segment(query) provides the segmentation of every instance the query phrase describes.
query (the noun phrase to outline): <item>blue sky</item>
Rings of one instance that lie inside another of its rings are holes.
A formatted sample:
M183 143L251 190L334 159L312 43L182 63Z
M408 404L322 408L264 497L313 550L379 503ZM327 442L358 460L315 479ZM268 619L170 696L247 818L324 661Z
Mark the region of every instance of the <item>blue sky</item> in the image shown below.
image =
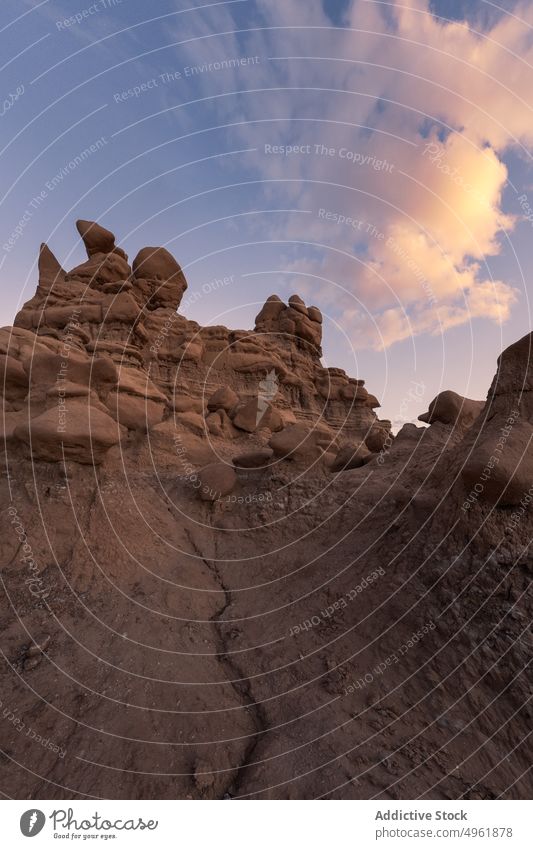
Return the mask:
M442 388L452 388L471 397L485 397L500 349L530 330L529 281L533 195L529 152L533 125L530 109L533 10L530 3L404 0L400 2L261 0L210 3L131 0L62 1L3 0L1 146L2 186L0 258L3 324L9 324L20 303L34 294L38 245L45 240L68 269L84 258L73 222L79 217L97 220L114 231L131 258L144 245L166 244L183 266L192 292L202 295L184 311L199 322L249 328L264 299L274 292L286 298L296 291L325 312L325 361L362 378L383 403L382 415L397 421L415 417ZM204 283L231 276L231 283L203 295ZM85 151L82 164L71 165Z

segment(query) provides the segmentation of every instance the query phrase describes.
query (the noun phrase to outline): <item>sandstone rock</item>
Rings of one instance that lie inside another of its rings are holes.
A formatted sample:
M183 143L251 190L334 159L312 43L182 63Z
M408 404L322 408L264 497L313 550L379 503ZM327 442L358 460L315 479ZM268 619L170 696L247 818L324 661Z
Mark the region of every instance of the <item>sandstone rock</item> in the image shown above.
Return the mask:
M152 400L147 397L122 391L112 391L106 399L106 407L115 420L127 429L144 432L161 422L165 411L165 404L159 400Z
M519 395L525 392L533 391L533 333L529 333L505 349L498 359L498 368L489 392L489 398L512 394Z
M113 233L95 222L83 220L77 220L76 226L86 248L89 259L95 254L101 253L105 254L113 252L115 245L115 237Z
M193 412L186 412L182 413L176 413L175 418L176 424L189 430L199 436L205 436L206 432L206 423L204 417L200 414Z
M55 384L59 378L94 388L99 394L108 392L118 382L118 373L115 365L109 357L91 357L81 352L70 350L66 354L61 350L56 354L43 347L33 349L29 347L21 350L23 367L33 386L48 387Z
M117 387L118 391L136 395L141 398L145 398L166 404L167 399L163 392L156 387L146 372L134 368L122 367L118 374L118 383Z
M271 295L256 318L255 332L262 334L274 334L278 335L277 344L283 347L289 347L293 344L298 345L297 339L307 344L303 348L312 356L318 359L322 354L321 349L322 327L319 318L319 311L314 312L313 317L309 317L308 309L302 299L296 295L290 297L288 307L276 296Z
M263 448L244 454L239 455L233 458L233 465L238 468L257 468L265 466L269 464L274 455L274 451L270 448Z
M355 469L363 466L372 455L363 442L357 445L346 445L340 448L331 467L332 472Z
M465 428L471 426L482 410L485 404L481 401L470 400L450 390L442 391L430 404L428 411L417 418L424 423L431 424L435 422L439 422L450 425L458 425Z
M315 306L309 306L307 309L308 317L313 321L322 325L323 321L323 317L321 312L319 308Z
M10 401L23 400L27 393L29 383L27 374L20 361L9 355L0 355L0 392Z
M65 278L66 282L73 281L81 281L84 285L98 289L118 281L122 282L127 280L130 273L130 269L127 262L123 257L116 253L103 254L97 253L92 255L90 259L68 272Z
M143 305L152 310L161 307L176 309L180 304L183 294L187 287L187 283L180 266L171 254L164 247L144 247L135 257L132 268L135 281L135 290L140 294Z
M229 415L239 402L239 397L235 391L227 386L220 387L209 399L207 405L208 411L215 411L219 409L224 409Z
M64 283L65 277L65 272L52 252L44 242L40 247L38 264L39 284L43 288L48 290L55 284Z
M91 390L88 386L68 381L60 381L46 391L46 396L52 403L57 404L58 397L68 398L77 397L85 398L91 395L94 400L98 402L98 397L95 392Z
M114 322L121 322L127 324L132 324L137 321L141 314L141 310L138 304L132 295L125 291L121 291L113 296L107 296L102 305L102 320L107 323ZM107 290L111 286L120 286L124 285L120 282L115 284L107 284Z
M212 447L205 439L205 435L199 436L185 430L174 421L170 419L156 425L150 429L147 436L150 452L157 455L160 453L170 455L177 461L179 471L184 474L188 474L214 461L217 457Z
M280 414L268 403L262 402L261 399L254 398L245 403L241 406L237 407L232 417L234 426L249 433L253 433L260 428L262 429L267 428L273 432L280 431L283 427L283 422Z
M366 437L365 440L365 444L371 453L378 453L383 450L387 443L391 443L390 427L389 429L378 427L373 427Z
M120 441L121 435L126 433L111 417L81 401L72 400L67 406L67 410L63 418L58 408L51 408L35 418L15 428L15 437L30 447L32 458L51 461L58 461L64 458L83 464L98 464L102 462L107 451Z
M473 499L503 506L516 506L528 494L533 483L533 424L520 420L506 426L506 420L496 416L482 431L479 441L469 452L461 472L463 481L466 487L473 495Z
M303 315L307 317L308 315L308 311L303 300L299 296L295 294L289 298L288 303L290 307Z
M202 486L198 491L201 499L207 501L216 501L220 498L231 493L237 484L237 477L233 468L225 463L217 462L208 465L199 471L199 476Z
M255 321L256 329L257 331L259 329L259 325L263 325L264 323L274 321L278 319L281 313L285 310L285 306L282 300L277 295L273 295L268 298L259 314L257 316Z
M363 401L362 381L350 380L342 369L324 370L318 358L322 318L319 308L306 306L302 298L293 294L286 305L278 296L270 296L258 316L256 331L229 330L222 325L204 328L175 313L187 284L178 263L165 248L142 248L130 270L123 252L117 247L112 233L94 222L80 221L78 226L90 259L65 275L51 253L43 247L41 261L43 279L58 278L51 289L38 288L34 297L23 307L11 337L0 334L0 349L15 345L13 351L30 381L13 400L5 399L15 413L29 388L33 418L54 407L59 398L76 399L112 416L130 430L149 431L162 423L167 410L174 410L178 427L184 435L215 436L220 440L241 440L253 432L255 444L265 442L290 423L323 419L327 422L320 440L315 433L306 443L306 450L312 458L322 456L341 429L350 440L369 431L376 418ZM265 374L276 373L276 388L272 395L262 389ZM317 388L322 380L333 386L333 392L321 402ZM220 387L205 404L201 387L214 385ZM178 372L181 387L174 397ZM207 405L207 420L199 419ZM303 459L305 452L296 452L294 458ZM150 381L144 371L150 362Z
M230 418L224 409L220 409L215 412L209 413L205 420L208 429L211 434L220 438L235 439L240 435L238 430L234 427Z
M187 395L175 395L171 404L172 407L176 413L192 412L200 414L203 414L204 406L202 399L197 399Z
M145 247L139 251L133 262L132 268L135 278L152 279L163 281L169 281L175 279L181 279L183 276L180 266L170 252L163 247Z
M284 459L312 460L321 455L321 451L317 443L317 432L310 429L303 425L296 424L287 427L278 433L274 434L269 441L269 445L277 457Z

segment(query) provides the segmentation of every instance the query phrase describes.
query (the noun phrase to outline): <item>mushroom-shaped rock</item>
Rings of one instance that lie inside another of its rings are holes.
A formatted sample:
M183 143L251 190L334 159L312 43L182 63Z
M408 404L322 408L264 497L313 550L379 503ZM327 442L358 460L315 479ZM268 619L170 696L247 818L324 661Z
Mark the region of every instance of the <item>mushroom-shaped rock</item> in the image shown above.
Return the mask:
M432 401L427 412L419 416L418 419L423 422L429 424L436 422L440 422L444 424L465 427L470 427L483 409L484 405L484 401L477 401L466 398L450 390L446 390L438 394Z
M271 462L275 452L270 448L258 448L260 449L243 454L237 456L233 458L233 465L238 468L243 468L247 469L263 467Z
M201 487L198 491L201 499L205 501L209 501L213 502L231 493L237 484L237 477L234 469L225 463L217 462L208 465L201 469L198 476L201 483Z
M228 386L221 386L209 399L207 405L209 411L216 411L220 409L224 410L229 414L236 406L239 402L239 397L236 392Z
M40 247L38 265L39 285L47 290L51 288L54 283L63 283L65 279L65 272L58 261L55 256L44 242Z
M187 287L187 282L181 268L173 256L164 247L145 247L136 255L132 266L136 289L149 309L155 309L161 307L177 308Z
M345 445L340 448L331 466L331 471L336 472L358 468L364 465L367 460L373 455L363 442L355 445Z
M146 247L141 249L133 261L132 267L135 278L153 279L163 281L167 281L183 276L180 266L170 252L163 247Z
M89 258L98 253L107 254L113 252L115 248L115 235L110 231L95 222L83 220L77 220L76 226L86 248Z

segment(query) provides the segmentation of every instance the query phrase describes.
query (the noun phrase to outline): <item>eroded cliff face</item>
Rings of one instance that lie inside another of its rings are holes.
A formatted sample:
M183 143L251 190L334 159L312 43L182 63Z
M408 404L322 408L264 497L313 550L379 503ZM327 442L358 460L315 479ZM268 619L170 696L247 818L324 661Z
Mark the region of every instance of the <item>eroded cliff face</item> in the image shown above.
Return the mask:
M269 297L252 331L200 326L176 312L187 285L178 263L162 248L143 248L130 267L113 234L89 221L77 222L89 260L66 274L45 245L41 251L37 292L0 336L4 416L3 484L1 494L3 591L0 646L3 652L1 790L14 798L317 798L526 798L529 794L529 679L531 596L530 436L532 424L530 336L504 352L486 403L442 392L422 418L430 427L405 426L395 439L373 411L380 405L361 380L321 365L321 312L294 295L287 304Z

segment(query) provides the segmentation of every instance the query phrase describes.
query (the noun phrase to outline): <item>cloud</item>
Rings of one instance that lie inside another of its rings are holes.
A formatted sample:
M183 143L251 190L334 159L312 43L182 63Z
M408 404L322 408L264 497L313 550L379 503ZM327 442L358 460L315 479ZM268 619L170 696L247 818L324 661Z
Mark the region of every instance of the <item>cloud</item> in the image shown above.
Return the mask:
M443 22L431 14L427 2L409 0L385 5L352 0L345 13L345 28L334 27L320 4L309 4L303 24L301 2L257 0L242 32L194 43L195 62L230 55L259 55L257 66L199 82L208 93L234 91L240 94L212 100L211 107L222 121L241 120L243 124L232 132L238 142L257 149L247 161L264 182L259 197L310 211L306 216L288 216L262 233L263 237L295 244L283 249L283 267L289 274L278 279L293 290L298 286L350 324L356 345L380 348L421 333L439 333L475 319L507 321L518 294L507 282L491 279L489 260L500 252L504 234L511 234L517 220L501 208L508 177L505 155L511 150L525 156L525 148L533 139L530 93L533 80L532 4L517 3L513 15L500 16L482 33L471 22ZM232 6L209 12L197 33L239 29ZM361 222L359 228L345 222L347 217Z

